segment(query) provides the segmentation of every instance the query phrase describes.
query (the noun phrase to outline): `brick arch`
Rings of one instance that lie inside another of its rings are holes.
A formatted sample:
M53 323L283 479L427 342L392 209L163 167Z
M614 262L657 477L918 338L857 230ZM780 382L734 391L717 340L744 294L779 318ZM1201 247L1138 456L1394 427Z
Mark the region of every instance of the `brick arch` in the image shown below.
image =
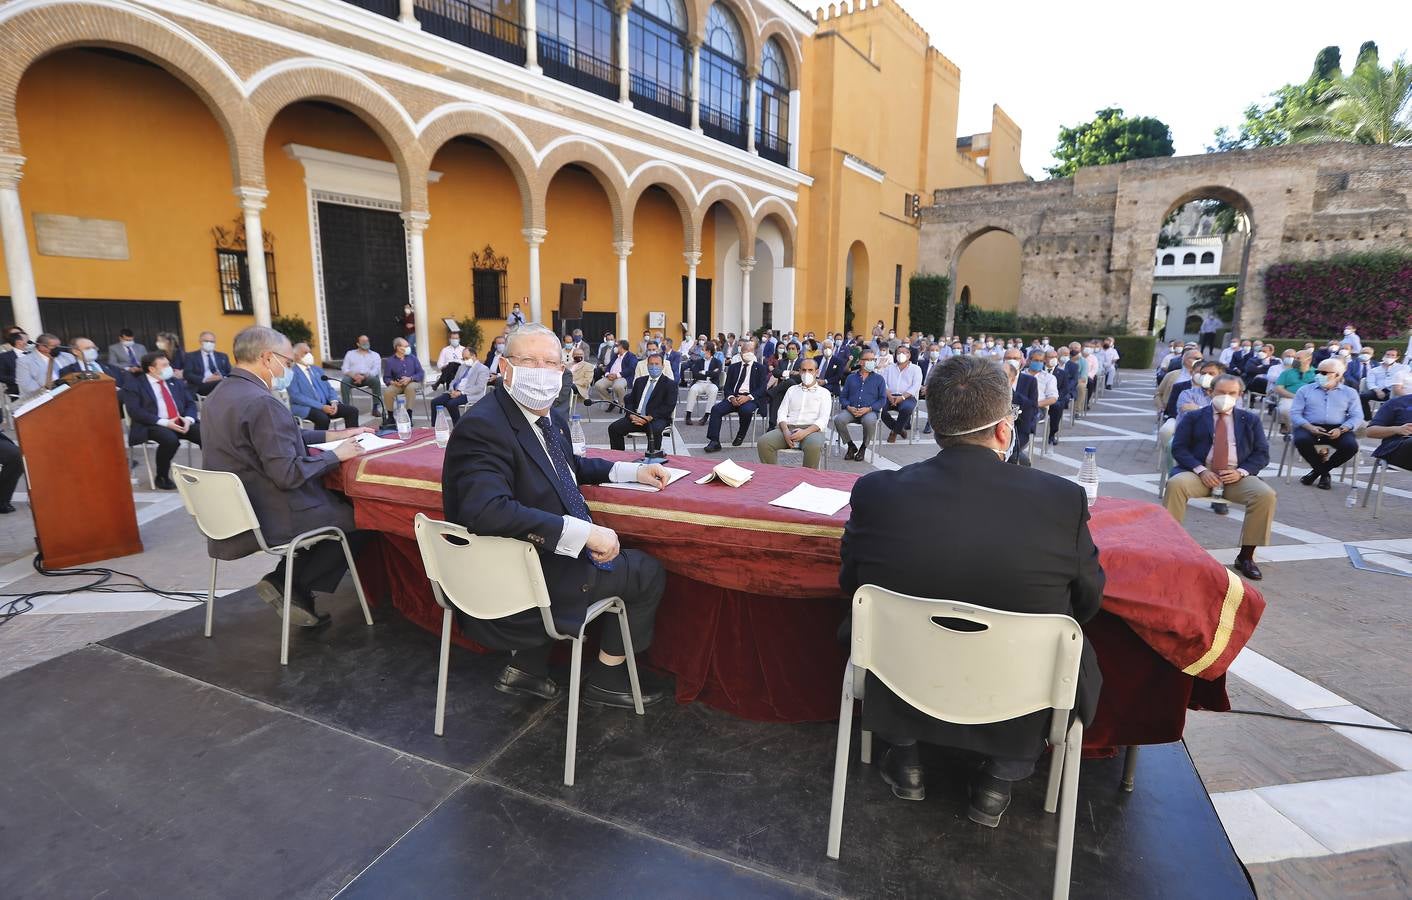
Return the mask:
M734 219L740 239L742 254L748 256L753 253L755 234L754 223L748 213L750 207L749 200L739 187L730 182L718 181L709 186L698 202L696 217L698 234L702 230L706 216L713 205L719 202Z
M421 153L429 169L437 153L448 141L461 136L475 138L490 146L508 167L518 186L522 205L522 228L534 228L534 194L530 178L536 170L533 147L528 138L510 121L497 113L472 104L458 103L438 108L419 123Z
M428 167L408 116L400 104L368 77L349 68L310 58L283 61L256 74L248 83L255 86L249 97L254 116L256 158L248 162L252 169L257 163L263 180L264 140L271 123L282 110L295 103L315 100L333 103L354 113L380 137L389 150L398 168L404 211L427 211L426 174Z
M769 40L776 39L783 49L790 76L789 83L785 86L792 90L801 90L802 52L794 32L782 19L775 18L766 22L762 27L759 37L759 56L755 61L755 67L759 69L763 59L763 51Z
M694 18L689 14L695 29L691 36L704 44L709 9L714 3L719 2L734 15L740 27L745 44L743 64L748 72L758 70L762 46L759 22L752 7L748 3L738 0L696 0L689 5L694 7L696 12Z
M789 269L795 265L796 219L793 213L785 203L776 197L768 197L757 207L753 227L757 233L760 226L768 219L773 219L781 235L784 245L784 253L781 266Z
M626 239L631 239L633 219L638 202L647 189L654 186L662 189L670 196L677 207L682 219L684 252L700 252L700 235L696 220L695 187L677 167L661 162L653 162L639 169L634 173L625 198L625 223Z
M537 172L532 181L534 214L537 227L544 227L545 205L549 187L555 175L567 165L578 165L590 172L603 189L608 198L613 220L614 242L626 240L625 233L631 234L630 224L625 229L624 220L625 199L627 192L626 176L620 162L598 143L577 137L569 137L550 144L540 161Z
M37 9L29 9L7 16L0 9L0 32L4 32L7 52L0 55L0 152L20 154L22 148L16 110L17 92L24 74L38 59L62 50L81 47L105 47L131 53L158 65L197 94L211 112L227 139L234 184L260 186L264 180L244 166L251 116L236 75L218 54L193 34L147 10L78 2L59 2Z

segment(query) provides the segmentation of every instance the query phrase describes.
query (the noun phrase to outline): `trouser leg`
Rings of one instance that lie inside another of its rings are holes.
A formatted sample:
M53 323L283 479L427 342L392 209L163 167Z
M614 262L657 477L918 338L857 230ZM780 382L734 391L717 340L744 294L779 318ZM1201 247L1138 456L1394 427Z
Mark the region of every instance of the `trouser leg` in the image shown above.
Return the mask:
M879 415L875 412L869 412L862 417L861 422L864 432L864 436L862 447L864 449L873 442L877 429Z
M1065 410L1063 405L1056 403L1049 408L1049 425L1047 437L1052 442L1057 437Z
M1320 475L1327 474L1330 468L1319 455L1316 446L1323 441L1303 427L1294 428L1293 439L1296 450L1316 474Z
M612 387L613 399L621 405L624 401L628 387L628 380L625 378L620 378L613 383Z
M359 417L359 412L352 404L346 403L339 403L333 416L343 419L346 428L351 428L358 427Z
M0 504L10 504L19 479L23 472L22 455L17 445L5 435L0 435Z
M653 419L648 425L646 430L648 437L648 450L653 452L660 451L662 447L662 435L668 424L668 420L658 419Z
M824 434L820 432L816 432L805 438L803 442L804 464L806 468L819 469L822 456L826 449L826 440Z
M626 609L634 653L643 653L652 643L656 612L665 587L666 571L656 559L641 551L630 549L622 552L611 571L598 570L593 590L593 600L598 600L613 596L621 597ZM625 650L617 623L605 620L600 635L600 647L603 652L615 656L623 654Z
M641 427L634 425L628 418L624 417L616 420L609 425L608 432L611 449L621 451L625 449L625 437L628 433L644 431Z
M734 411L734 407L727 401L722 400L711 407L706 435L708 441L719 442L720 431L723 417L730 412Z
M1358 453L1359 448L1356 435L1352 432L1346 432L1336 439L1323 441L1334 448L1327 465L1327 471L1331 472L1337 469Z
M444 405L448 412L453 423L458 422L461 415L467 402L466 398L463 396L458 398L449 398Z
M766 464L777 464L778 452L786 447L786 442L782 433L776 428L762 437L757 444L757 449L760 461Z
M908 399L899 403L896 408L898 415L898 430L904 434L910 430L913 413L917 404L916 399Z
M985 772L997 779L1010 782L1023 780L1033 774L1039 755L1038 750L1035 754L1026 756L995 756L988 758L985 764Z
M170 465L177 451L179 444L179 438L175 432L168 428L162 427L154 427L149 430L150 438L157 443L155 466L155 473L157 478L168 478L170 474Z
M1245 509L1241 540L1241 546L1267 546L1270 540L1277 499L1275 490L1255 476L1248 476L1235 483L1224 486L1224 495L1229 501L1243 505Z
M310 422L316 430L328 430L330 426L331 418L329 414L320 408L311 408L305 416Z
M336 589L347 569L347 563L340 545L335 541L325 541L296 552L292 582L296 591L304 593L315 591L330 593ZM353 531L346 533L355 559L362 545L367 538L369 532ZM279 586L283 584L285 561L282 557L274 571L267 577Z
M750 425L757 410L757 404L753 401L749 401L735 409L740 419L737 434L737 438L743 438L747 433Z
M1184 471L1170 477L1166 484L1164 499L1166 509L1178 523L1183 523L1188 501L1193 498L1210 496L1211 491L1194 472Z
M1412 469L1412 439L1401 443L1383 458L1385 463L1404 469Z

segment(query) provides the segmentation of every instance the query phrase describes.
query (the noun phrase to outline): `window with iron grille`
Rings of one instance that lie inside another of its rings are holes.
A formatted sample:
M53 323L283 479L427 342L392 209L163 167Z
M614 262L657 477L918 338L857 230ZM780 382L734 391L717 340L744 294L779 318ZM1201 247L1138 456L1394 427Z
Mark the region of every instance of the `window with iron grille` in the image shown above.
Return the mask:
M242 218L236 218L232 227L214 226L211 232L215 241L218 281L223 313L235 315L253 315L255 311L251 292L245 230ZM262 236L265 261L267 290L272 317L279 315L278 292L272 233L265 231Z
M706 42L701 49L701 89L700 116L703 129L709 136L741 147L745 146L745 111L744 44L740 28L733 15L718 2L711 6L708 16Z
M760 75L757 81L759 100L756 145L760 154L766 158L783 165L788 165L789 147L789 74L783 51L777 39L771 39L765 44Z
M616 16L604 0L540 0L537 10L538 57L546 75L611 99L616 99L619 91L619 72L616 61Z
M648 0L634 5L629 9L630 97L635 107L663 119L683 126L689 123L689 106L686 94L689 69L685 30L685 13L680 0Z
M507 319L510 312L507 300L507 281L508 257L498 255L488 243L483 250L473 253L471 258L473 305L474 314L477 319Z

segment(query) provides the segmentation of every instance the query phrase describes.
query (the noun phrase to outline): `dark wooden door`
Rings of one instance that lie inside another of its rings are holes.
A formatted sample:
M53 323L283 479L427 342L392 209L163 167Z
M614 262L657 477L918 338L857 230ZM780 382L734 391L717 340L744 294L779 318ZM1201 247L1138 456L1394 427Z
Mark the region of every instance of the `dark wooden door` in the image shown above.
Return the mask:
M713 338L712 327L712 280L699 278L695 281L697 294L696 334L690 335L689 339L694 340L698 334L705 334ZM688 309L688 276L682 275L682 322L689 322Z
M408 276L405 233L401 217L394 212L322 202L318 206L322 271L330 347L324 348L325 356L337 358L354 346L358 335L367 334L375 351L386 357L392 352L392 339L402 336L401 314L408 301ZM428 323L417 323L422 329Z
M154 351L157 332L170 332L180 335L184 350L195 344L195 334L189 338L181 332L180 301L76 299L39 298L40 315L45 331L55 334L66 344L78 337L87 337L94 341L105 355L107 346L117 341L121 328L133 329L136 340ZM14 322L10 297L2 297L0 301L0 324L8 325ZM30 334L31 341L39 335Z

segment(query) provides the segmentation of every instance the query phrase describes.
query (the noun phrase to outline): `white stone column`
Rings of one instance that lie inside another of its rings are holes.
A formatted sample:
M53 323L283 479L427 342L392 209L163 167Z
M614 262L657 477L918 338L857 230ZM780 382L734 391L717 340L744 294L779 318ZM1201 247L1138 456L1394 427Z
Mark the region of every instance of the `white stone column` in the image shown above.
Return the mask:
M688 268L687 283L687 321L689 333L687 340L695 340L698 333L697 316L697 272L702 256L699 251L688 251L683 254Z
M756 125L758 114L758 93L757 89L758 81L757 75L752 71L747 73L746 90L747 88L746 121L747 152L754 154L758 153L756 145Z
M399 23L411 29L420 30L421 26L415 15L415 4L414 0L400 0L399 5Z
M525 32L526 61L525 67L532 72L537 73L542 71L537 59L537 0L522 0L523 10L523 24Z
M425 212L404 212L402 216L408 240L409 258L412 275L412 294L411 301L416 327L416 345L414 350L419 360L428 365L432 359L430 339L431 323L429 319L424 241L424 232L429 222L429 214Z
M628 333L629 327L629 297L628 274L628 257L632 250L633 245L631 241L615 241L613 245L615 253L618 259L618 304L616 332L620 337Z
M756 258L752 256L741 258L738 262L742 275L741 288L741 314L742 318L741 331L742 339L751 332L750 318L751 290L751 275L756 263Z
M618 18L618 60L620 89L619 102L631 107L630 92L629 15L630 0L616 0L615 11Z
M243 214L250 295L256 324L266 327L271 326L271 308L268 285L261 212L265 207L268 191L262 188L250 187L237 187L234 192L239 199ZM330 348L323 348L326 355Z
M25 157L0 153L0 239L3 243L4 257L11 299L14 323L21 328L33 339L43 332L31 259L29 251L24 216L18 192Z
M700 123L701 59L701 48L700 41L694 37L689 39L691 52L690 127L694 131L699 133L703 130Z
M544 241L547 235L546 229L540 228L527 228L522 230L522 234L527 242L529 251L529 292L530 314L529 321L542 324L541 286L540 271L540 246Z
M797 88L789 93L789 111L788 128L789 140L788 163L790 168L799 170L800 140L800 115L801 93Z

